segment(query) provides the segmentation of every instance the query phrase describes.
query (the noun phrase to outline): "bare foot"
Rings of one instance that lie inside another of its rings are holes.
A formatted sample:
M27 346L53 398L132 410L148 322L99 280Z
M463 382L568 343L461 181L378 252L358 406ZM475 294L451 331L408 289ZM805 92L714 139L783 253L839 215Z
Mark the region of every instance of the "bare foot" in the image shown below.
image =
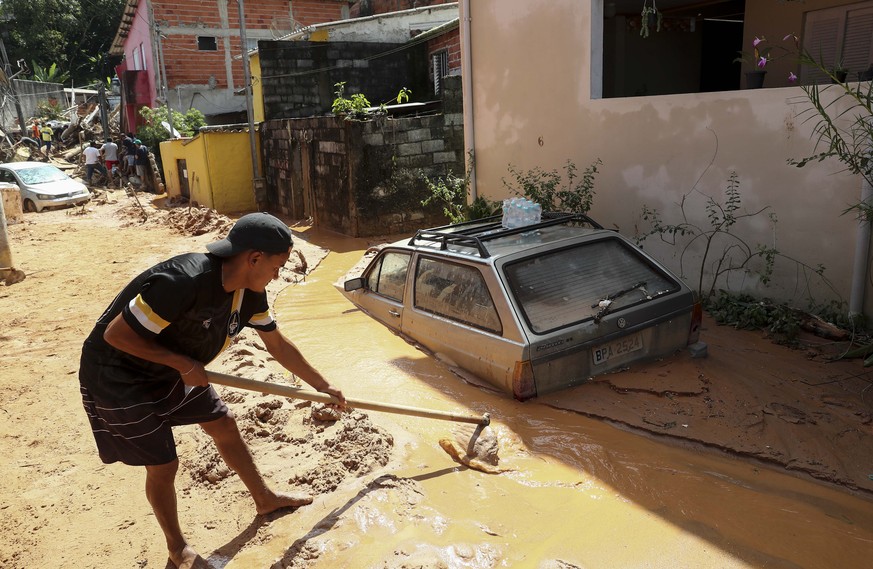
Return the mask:
M170 551L170 561L179 569L195 569L208 567L206 561L190 546L186 545L181 551L174 553Z
M274 493L261 504L258 504L256 510L259 515L265 515L283 508L297 508L312 503L313 499L310 495L302 493L285 493L279 492Z

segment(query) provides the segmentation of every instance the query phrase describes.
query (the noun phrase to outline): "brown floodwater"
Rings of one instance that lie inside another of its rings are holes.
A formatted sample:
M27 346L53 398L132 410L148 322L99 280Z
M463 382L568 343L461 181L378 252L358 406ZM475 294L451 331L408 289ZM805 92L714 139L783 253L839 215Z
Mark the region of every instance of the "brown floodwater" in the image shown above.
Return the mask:
M308 542L309 567L407 567L488 568L492 567L605 568L873 568L873 503L862 497L713 451L668 444L533 401L519 403L498 392L471 385L352 306L333 286L361 257L367 243L311 229L303 233L313 243L332 251L304 283L282 290L274 305L284 333L299 346L308 359L350 397L474 414L490 413L499 442L502 474L485 474L456 464L437 444L456 428L449 422L372 412L369 418L395 435L396 458L385 468L390 484L340 487L329 498L324 512L300 510ZM290 543L274 539L236 557L230 566L266 566L288 554ZM584 389L575 389L567 397L584 397Z

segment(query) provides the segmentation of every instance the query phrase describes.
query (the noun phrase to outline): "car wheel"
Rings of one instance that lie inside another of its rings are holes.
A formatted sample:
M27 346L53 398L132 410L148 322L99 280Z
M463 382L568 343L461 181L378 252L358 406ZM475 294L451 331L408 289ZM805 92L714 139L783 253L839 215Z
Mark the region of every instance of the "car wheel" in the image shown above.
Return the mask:
M38 211L35 204L32 200L28 199L25 199L23 205L24 212L33 213Z

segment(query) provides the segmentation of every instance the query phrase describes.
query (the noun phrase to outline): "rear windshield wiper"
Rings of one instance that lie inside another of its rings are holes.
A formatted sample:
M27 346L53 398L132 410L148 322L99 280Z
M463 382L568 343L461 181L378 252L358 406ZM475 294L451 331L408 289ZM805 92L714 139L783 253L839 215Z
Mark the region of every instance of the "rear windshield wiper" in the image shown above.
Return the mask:
M599 308L593 319L595 323L599 323L602 319L609 311L614 300L634 290L645 287L646 281L641 281L625 289L620 290L607 296L595 304L591 305L591 308Z

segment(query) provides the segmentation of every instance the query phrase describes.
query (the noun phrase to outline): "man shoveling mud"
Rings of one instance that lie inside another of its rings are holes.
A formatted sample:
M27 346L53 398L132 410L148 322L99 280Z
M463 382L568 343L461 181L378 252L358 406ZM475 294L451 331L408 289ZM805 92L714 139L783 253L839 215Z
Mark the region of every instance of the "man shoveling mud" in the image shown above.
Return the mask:
M187 253L155 265L131 281L104 312L83 346L79 376L84 404L102 462L146 466L146 496L165 535L171 561L179 568L197 567L203 560L185 540L179 524L174 483L178 462L171 426L198 423L213 439L224 461L237 473L254 500L258 514L266 514L285 507L298 507L312 502L311 496L276 492L267 486L240 434L233 415L208 382L204 367L246 326L254 328L275 360L319 391L330 394L345 404L344 396L315 370L278 330L269 310L265 288L276 277L291 254L292 236L286 224L266 213L253 213L240 218L225 239L207 245L208 253Z

